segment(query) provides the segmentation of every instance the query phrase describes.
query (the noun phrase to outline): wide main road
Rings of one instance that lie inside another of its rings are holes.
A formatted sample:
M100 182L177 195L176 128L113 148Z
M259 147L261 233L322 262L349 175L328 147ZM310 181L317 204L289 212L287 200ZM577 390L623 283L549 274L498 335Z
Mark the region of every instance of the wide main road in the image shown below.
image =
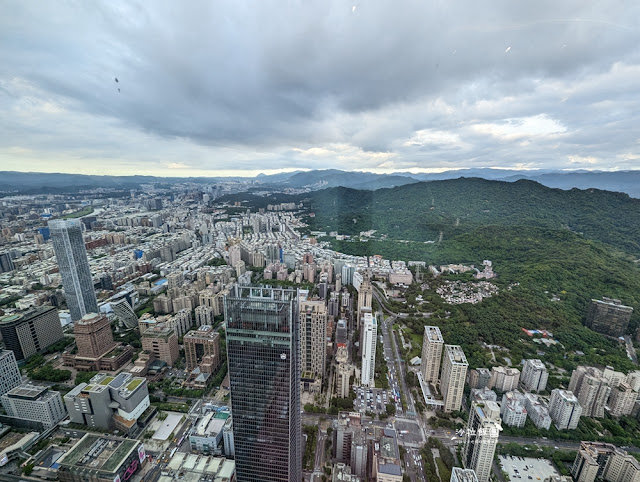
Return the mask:
M394 335L392 327L396 315L388 310L384 305L381 297L376 288L373 288L373 294L377 301L379 306L378 314L380 319L384 319L382 309L384 308L391 316L379 324L382 328L383 340L385 357L389 366L390 379L393 375L392 388L396 388L399 385L407 405L407 411L411 414L416 415L415 407L411 393L408 389L405 380L404 361L399 352L397 341Z

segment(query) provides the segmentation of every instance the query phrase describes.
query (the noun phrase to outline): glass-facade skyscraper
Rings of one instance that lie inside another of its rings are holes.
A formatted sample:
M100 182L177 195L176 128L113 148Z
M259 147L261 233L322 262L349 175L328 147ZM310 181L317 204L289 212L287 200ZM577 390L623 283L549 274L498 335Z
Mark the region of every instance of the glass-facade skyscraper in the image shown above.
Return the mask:
M227 325L227 347L230 384L237 482L302 482L302 471L300 393L299 320L297 314L297 291L289 289L241 286L236 285L225 299L225 317Z
M51 220L48 224L55 253L58 264L67 303L73 321L80 320L86 313L98 313L96 296L82 233L82 223L76 219L70 220Z

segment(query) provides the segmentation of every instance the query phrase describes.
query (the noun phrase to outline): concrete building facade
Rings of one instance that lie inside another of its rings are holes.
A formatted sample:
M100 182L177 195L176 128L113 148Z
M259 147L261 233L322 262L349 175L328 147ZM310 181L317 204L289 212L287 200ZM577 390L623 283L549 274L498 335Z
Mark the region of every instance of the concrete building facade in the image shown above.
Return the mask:
M444 403L443 408L445 412L449 412L459 410L461 406L464 393L464 386L468 367L468 363L465 355L461 347L457 345L445 345L442 367L442 375L440 385Z
M441 364L444 341L439 327L435 326L424 326L424 333L421 357L421 369L423 380L431 383L435 386L438 384Z
M50 390L45 386L39 386L29 383L25 383L14 388L0 397L0 401L8 416L23 419L41 422L45 429L53 427L61 420L65 418L67 414L60 392Z
M78 219L63 220L50 220L48 224L67 303L73 321L79 320L88 313L98 313L98 308L96 296L82 232L82 223Z
M194 370L202 360L204 356L211 356L215 366L214 369L218 367L220 363L219 333L213 329L211 325L202 325L196 330L189 331L183 338L187 370Z
M362 339L363 343L362 350L361 381L361 385L369 387L374 387L376 347L377 345L377 321L375 316L367 312L363 318L363 326Z
M532 392L540 392L545 390L548 378L548 372L543 362L538 359L525 359L520 381L520 384L525 391Z
M64 337L57 309L51 306L33 307L25 312L3 316L0 320L0 333L6 348L14 352L17 360L26 359L35 354L41 353L47 348Z
M153 353L154 357L167 363L168 366L172 367L178 358L179 354L178 338L174 329L164 323L159 323L154 326L149 328L142 333L142 346L143 350Z
M568 390L554 389L551 394L549 406L549 413L555 425L558 430L573 429L577 427L582 411L581 407L578 400L572 392Z
M490 478L495 451L499 436L499 434L502 429L500 419L500 406L495 402L488 401L483 403L473 403L470 412L462 452L462 457L464 468L475 470L478 482L488 482Z
M317 378L322 379L325 374L327 343L327 310L324 301L316 301L306 300L300 302L299 310L300 332L301 369L303 374L305 373Z

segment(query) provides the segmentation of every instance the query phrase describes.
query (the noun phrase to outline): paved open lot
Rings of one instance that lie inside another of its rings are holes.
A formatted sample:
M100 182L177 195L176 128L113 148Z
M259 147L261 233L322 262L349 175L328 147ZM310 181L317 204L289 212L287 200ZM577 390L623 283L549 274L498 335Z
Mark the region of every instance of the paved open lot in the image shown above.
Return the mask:
M510 480L514 482L516 481L526 482L530 481L541 482L549 477L560 476L550 460L544 459L524 457L499 455L499 458L502 469L507 472Z
M384 413L386 410L386 403L392 403L391 392L383 389L359 387L356 390L356 399L354 402L354 409L361 411L368 411L378 413Z

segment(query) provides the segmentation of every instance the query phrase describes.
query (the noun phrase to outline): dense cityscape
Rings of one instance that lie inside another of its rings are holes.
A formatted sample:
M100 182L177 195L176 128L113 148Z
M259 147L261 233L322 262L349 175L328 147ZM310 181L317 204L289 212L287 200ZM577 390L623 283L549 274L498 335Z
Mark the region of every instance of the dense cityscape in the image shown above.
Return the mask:
M640 369L623 372L610 367L579 366L570 372L535 358L511 361L508 348L483 344L493 357L491 366L470 366L462 346L449 343L438 325L444 320L427 308L436 295L444 305L477 304L497 293L500 267L485 259L477 266L455 263L435 266L419 260L391 260L378 256L352 256L332 250L330 240L350 236L311 230L307 222L315 217L304 201L271 204L272 192L262 192L264 208L236 200L248 186L232 181L215 185L180 183L165 187L149 184L130 190L5 197L2 202L1 295L2 426L0 476L12 480L27 477L49 480L273 480L394 481L527 479L593 481L596 476L617 482L640 478L636 448L558 435L577 431L581 420L635 417L639 412ZM633 310L616 299L593 299L584 320L590 330L624 342ZM424 307L421 337L411 335L404 322L416 316L414 307ZM522 329L542 347L557 344L551 331ZM548 385L550 375L562 374L569 385ZM627 343L628 357L638 363L632 342ZM531 438L531 428L549 436ZM360 232L362 242L375 233ZM411 290L421 291L409 304Z

